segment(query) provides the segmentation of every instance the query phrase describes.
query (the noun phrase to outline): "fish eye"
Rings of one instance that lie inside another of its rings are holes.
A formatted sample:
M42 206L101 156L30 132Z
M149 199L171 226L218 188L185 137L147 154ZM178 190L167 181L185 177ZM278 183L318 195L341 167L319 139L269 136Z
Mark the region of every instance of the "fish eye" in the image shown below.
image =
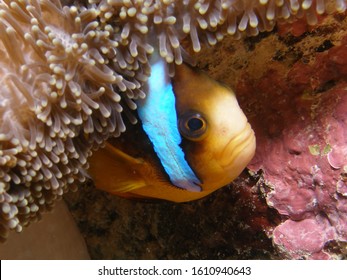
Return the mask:
M179 120L179 127L181 135L186 138L190 140L197 141L202 139L207 129L207 123L205 118L199 113L194 113L190 112L188 113L183 115Z

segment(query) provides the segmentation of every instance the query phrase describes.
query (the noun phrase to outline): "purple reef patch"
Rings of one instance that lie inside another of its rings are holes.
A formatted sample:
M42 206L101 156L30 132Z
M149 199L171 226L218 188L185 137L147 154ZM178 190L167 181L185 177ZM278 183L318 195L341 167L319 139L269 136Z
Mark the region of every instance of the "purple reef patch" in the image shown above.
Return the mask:
M256 81L248 79L246 75L238 82L237 91L250 114L249 118L257 136L257 153L249 168L255 172L262 170L266 188L265 193L267 205L279 211L284 220L268 234L273 238L273 242L287 258L327 259L336 258L335 252L329 248L332 243L337 244L341 247L346 247L347 237L347 37L339 44L323 52L317 52L315 58L309 62L298 60L288 69L279 62L274 62L262 77ZM255 98L254 102L248 101Z
M273 233L273 240L285 253L288 252L292 258L300 258L308 255L309 258L322 259L330 259L329 255L322 251L326 243L335 239L335 230L324 217L318 217L313 218L309 218L299 221L294 221L289 219L275 229Z

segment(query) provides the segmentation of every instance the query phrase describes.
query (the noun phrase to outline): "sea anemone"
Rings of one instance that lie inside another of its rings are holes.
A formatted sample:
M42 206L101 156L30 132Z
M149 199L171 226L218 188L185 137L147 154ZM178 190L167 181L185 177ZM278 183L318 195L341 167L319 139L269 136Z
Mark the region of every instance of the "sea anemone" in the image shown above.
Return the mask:
M118 136L126 129L122 117L123 112L131 122L137 122L130 111L137 109L133 99L146 97L142 87L150 73L148 57L156 49L168 63L181 64L187 57L186 51L182 45L183 41L196 52L200 51L202 44L214 45L228 34L239 38L241 34L255 35L264 30L271 30L278 20L288 20L292 17L306 17L309 24L317 22L317 15L325 13L327 5L325 0L197 0L193 1L151 0L93 0L73 6L63 6L60 1L36 0L1 0L0 5L0 79L1 83L0 98L0 240L5 240L10 230L20 231L32 221L39 219L42 211L51 209L56 201L77 182L83 182L86 178L87 160L93 150L101 146L110 136ZM346 7L346 0L337 0L333 10L344 11Z
M1 85L0 98L0 203L0 235L2 239L6 238L8 229L19 231L31 220L38 218L43 210L50 209L56 199L62 196L75 181L83 182L87 176L84 171L91 148L101 145L111 135L118 136L125 128L121 115L122 107L121 103L127 103L126 108L135 108L131 98L144 95L140 88L145 77L135 59L127 60L125 68L118 74L121 51L117 49L118 43L110 38L111 32L97 29L98 23L94 20L99 13L93 8L80 10L75 7L62 7L58 1L0 1L0 43L1 47L0 74Z

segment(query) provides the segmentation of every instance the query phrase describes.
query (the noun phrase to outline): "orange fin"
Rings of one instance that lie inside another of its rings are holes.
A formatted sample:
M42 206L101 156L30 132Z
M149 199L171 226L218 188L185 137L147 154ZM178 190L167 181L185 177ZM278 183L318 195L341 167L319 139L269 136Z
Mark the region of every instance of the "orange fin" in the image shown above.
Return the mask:
M145 187L146 183L142 174L144 169L145 163L142 159L135 158L127 154L112 146L111 144L107 143L105 147L94 152L89 161L90 165L89 173L91 174L97 188L104 190L111 193L122 193Z

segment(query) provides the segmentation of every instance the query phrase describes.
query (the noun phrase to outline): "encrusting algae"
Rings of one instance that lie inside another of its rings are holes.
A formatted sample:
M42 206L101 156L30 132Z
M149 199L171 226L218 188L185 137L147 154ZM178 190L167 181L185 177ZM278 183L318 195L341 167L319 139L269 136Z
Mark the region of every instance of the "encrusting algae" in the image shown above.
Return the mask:
M188 56L181 42L188 41L195 52L200 51L202 44L214 45L228 35L238 37L242 34L255 35L262 31L271 30L279 20L288 20L292 17L306 17L309 24L314 24L319 14L336 11L343 12L346 8L346 0L337 0L334 4L323 0L287 1L263 0L169 1L134 1L126 0L90 1L84 5L65 6L59 1L35 0L2 1L0 3L0 211L0 240L5 240L10 230L20 231L32 221L39 219L42 212L51 209L56 201L77 182L82 182L87 178L88 157L111 136L118 136L126 129L123 120L123 113L133 123L137 121L130 112L136 109L135 99L146 98L142 87L150 74L149 56L157 49L162 57L169 63L181 64Z

